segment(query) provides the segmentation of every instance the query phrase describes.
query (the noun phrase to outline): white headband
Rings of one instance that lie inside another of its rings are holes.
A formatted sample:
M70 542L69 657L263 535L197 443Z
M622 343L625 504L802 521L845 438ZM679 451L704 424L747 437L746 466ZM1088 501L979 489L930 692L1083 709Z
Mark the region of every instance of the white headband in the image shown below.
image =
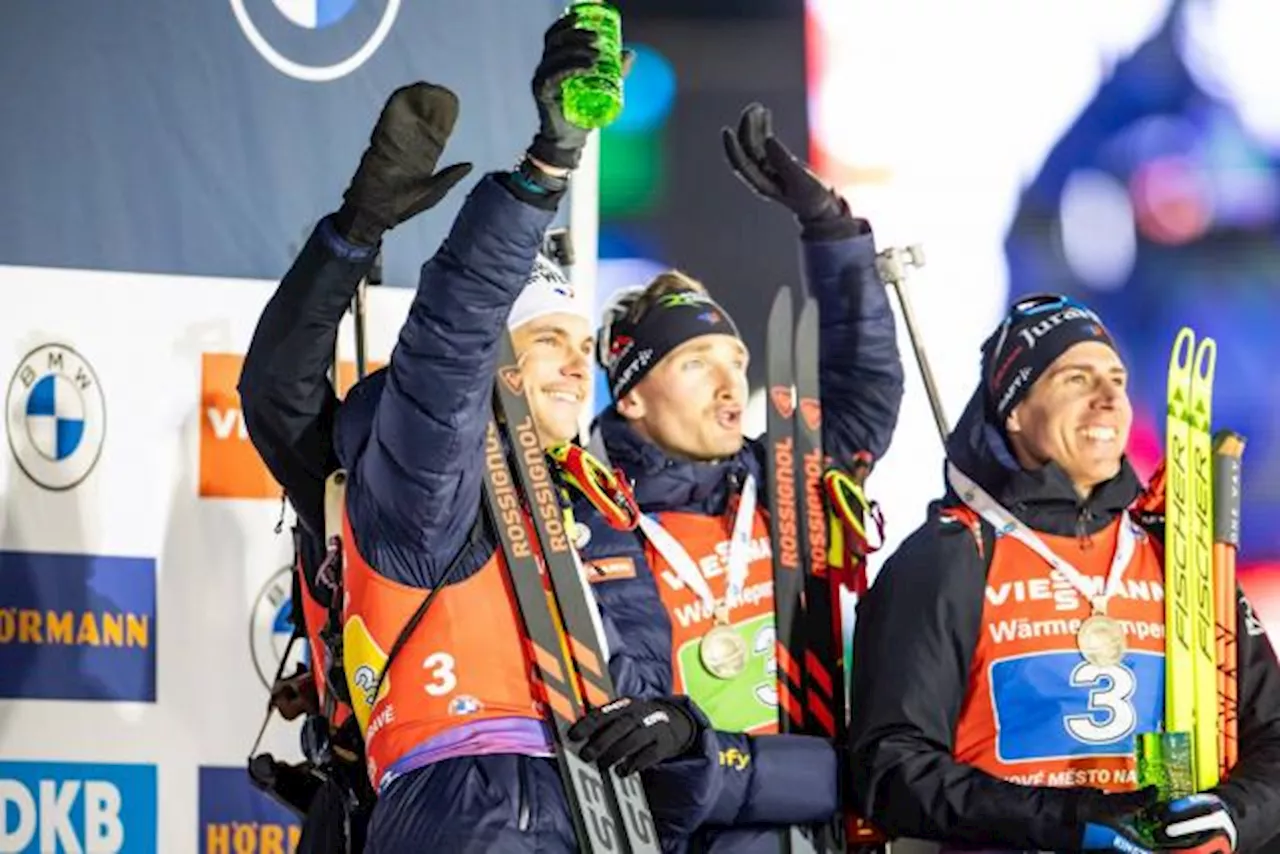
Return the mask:
M514 303L508 318L507 329L512 330L533 320L553 313L565 313L585 319L590 325L593 321L592 313L585 300L579 298L571 284L557 265L539 253L530 277L524 289Z

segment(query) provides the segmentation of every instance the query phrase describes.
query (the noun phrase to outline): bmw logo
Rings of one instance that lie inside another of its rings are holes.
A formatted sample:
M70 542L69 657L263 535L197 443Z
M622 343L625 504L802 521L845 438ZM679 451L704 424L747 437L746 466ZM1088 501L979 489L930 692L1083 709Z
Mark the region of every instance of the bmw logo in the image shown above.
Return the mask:
M327 82L343 77L359 68L378 50L394 25L402 0L230 0L231 9L247 40L270 65L283 74L308 82Z
M268 580L258 594L253 605L250 628L250 648L255 669L263 685L269 689L293 634L292 611L292 584L293 566L285 565L278 569ZM294 644L290 659L285 668L284 675L289 676L298 664L307 663L309 649L305 637Z
M12 453L23 472L38 485L51 490L68 490L82 482L95 467L102 449L106 428L105 400L98 378L87 361L71 347L47 343L24 356L9 385L6 401L8 439Z

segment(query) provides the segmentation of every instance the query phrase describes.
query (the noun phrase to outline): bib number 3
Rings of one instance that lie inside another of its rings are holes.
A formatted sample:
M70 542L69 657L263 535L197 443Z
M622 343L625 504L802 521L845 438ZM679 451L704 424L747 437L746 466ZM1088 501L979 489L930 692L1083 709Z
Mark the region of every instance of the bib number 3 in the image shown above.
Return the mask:
M1070 674L1070 685L1074 688L1085 689L1089 691L1087 712L1065 716L1064 725L1073 737L1083 743L1096 745L1113 743L1133 733L1137 724L1137 715L1133 702L1137 684L1133 672L1123 665L1103 667L1082 661Z

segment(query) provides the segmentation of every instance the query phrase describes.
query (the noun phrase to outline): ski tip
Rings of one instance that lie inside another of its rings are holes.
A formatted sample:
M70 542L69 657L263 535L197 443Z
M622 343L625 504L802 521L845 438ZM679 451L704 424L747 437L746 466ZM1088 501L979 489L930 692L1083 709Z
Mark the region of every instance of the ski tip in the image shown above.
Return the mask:
M1212 338L1203 338L1196 348L1193 371L1196 378L1205 381L1211 381L1214 375L1216 364L1216 341Z
M1170 373L1182 373L1190 371L1194 355L1196 338L1194 330L1189 327L1183 327L1175 338L1170 357Z
M771 327L782 325L790 326L792 317L792 294L790 286L784 285L777 288L770 310L768 322Z

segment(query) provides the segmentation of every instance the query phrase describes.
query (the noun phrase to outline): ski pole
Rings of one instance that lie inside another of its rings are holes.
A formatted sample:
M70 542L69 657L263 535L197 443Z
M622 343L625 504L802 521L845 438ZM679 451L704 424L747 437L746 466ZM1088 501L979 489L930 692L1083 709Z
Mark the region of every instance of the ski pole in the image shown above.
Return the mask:
M889 248L878 253L876 263L879 274L893 289L897 297L912 344L916 359L940 436L945 446L949 428L934 377L930 368L919 329L906 288L909 267L922 268L925 262L922 245L916 244L903 249Z
M1238 724L1236 556L1240 541L1241 487L1241 464L1245 443L1245 437L1230 430L1220 430L1214 437L1214 530L1213 563L1216 602L1219 711L1219 770L1221 779L1225 779L1238 758Z
M379 250L367 276L361 279L356 291L353 304L353 320L355 343L356 374L357 382L366 376L368 367L366 325L366 285L382 285L382 265L381 250Z

